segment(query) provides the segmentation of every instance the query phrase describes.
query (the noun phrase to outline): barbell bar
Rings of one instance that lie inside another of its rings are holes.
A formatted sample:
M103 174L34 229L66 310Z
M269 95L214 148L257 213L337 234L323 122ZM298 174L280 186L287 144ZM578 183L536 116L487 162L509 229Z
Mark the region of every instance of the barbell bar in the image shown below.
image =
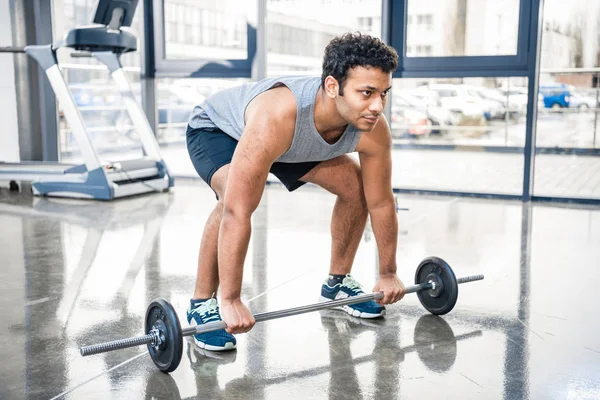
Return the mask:
M11 46L8 46L4 47L0 47L0 53L25 53L25 47Z
M152 359L162 372L171 372L176 369L181 359L183 347L183 337L220 330L227 327L225 321L217 321L182 329L175 311L171 304L164 299L156 299L149 305L146 315L146 335L81 347L80 354L86 356L142 345L147 345ZM425 308L433 314L438 315L447 314L454 306L458 297L457 285L484 279L483 274L464 277L457 279L449 265L442 259L435 257L429 257L422 261L417 269L415 276L416 285L405 287L405 294L417 293L420 301ZM309 305L275 311L253 314L255 321L260 322L317 311L360 303L372 300L381 300L384 296L383 292L375 292L341 299L322 302Z
M332 308L361 303L366 301L383 299L385 293L381 292L376 292L342 299L324 302L293 308L254 314L255 322L262 322ZM157 331L142 336L118 340L100 344L81 347L79 352L83 356L87 356L146 344L155 345L161 341ZM183 337L225 329L227 326L224 321L217 321L182 329L181 333ZM423 290L433 289L435 284L432 282L406 287L406 294L413 293ZM466 283L484 279L484 275L475 275L457 279L457 284Z
M348 305L356 304L372 300L381 300L384 296L384 292L373 292L375 293L366 294L348 298L324 302L293 308L255 314L254 317L256 322L260 322L312 312ZM182 336L188 336L200 333L205 333L227 328L225 321L217 321L184 329L182 331ZM417 285L406 287L406 294L413 293L423 290L431 289L434 283L425 283ZM475 275L457 279L457 283L460 284L484 279L484 275Z

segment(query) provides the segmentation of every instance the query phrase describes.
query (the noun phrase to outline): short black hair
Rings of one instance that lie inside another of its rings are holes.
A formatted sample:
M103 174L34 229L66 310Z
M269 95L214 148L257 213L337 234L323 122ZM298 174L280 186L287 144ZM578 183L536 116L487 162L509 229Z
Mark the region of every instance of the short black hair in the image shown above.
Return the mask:
M340 84L339 95L343 95L343 87L347 77L349 69L359 66L364 67L375 67L380 69L387 73L395 71L398 65L398 54L394 48L386 44L379 39L359 32L347 33L335 38L329 43L325 49L322 70L321 85L324 90L325 80L329 74L336 79Z

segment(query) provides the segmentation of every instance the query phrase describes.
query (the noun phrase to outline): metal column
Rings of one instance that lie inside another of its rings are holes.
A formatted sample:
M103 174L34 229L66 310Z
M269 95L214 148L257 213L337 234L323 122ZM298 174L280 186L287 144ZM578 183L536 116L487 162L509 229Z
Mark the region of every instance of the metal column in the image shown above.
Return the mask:
M538 98L542 31L543 25L543 10L544 0L532 0L531 5L531 27L529 41L528 68L528 96L525 145L524 154L524 167L522 200L528 202L532 200L534 186L535 164Z
M267 68L266 23L267 8L266 4L266 0L258 0L257 4L258 8L257 13L256 33L257 37L257 47L255 59L252 68L252 81L258 81L266 78L267 72L266 73Z
M43 70L39 67L35 61L24 55L16 55L14 58L17 99L20 157L21 161L58 161L58 131L57 110L55 97ZM10 0L10 9L12 25L13 46L20 46L36 44L48 44L52 42L52 24L51 3L43 0Z
M152 4L153 0L144 0L143 5L144 26L143 35L141 39L142 43L141 50L141 64L142 68L140 80L141 80L142 106L153 133L158 137L158 123L155 73L156 69L155 65L154 22L154 10Z
M392 0L382 0L382 17L381 34L381 38L386 44L390 44L392 39L391 31L392 23L392 15L391 10L392 4ZM392 102L388 100L385 107L383 112L386 117L388 121L391 121L391 104ZM402 55L399 55L399 63L401 60ZM403 50L399 50L400 53ZM389 95L388 98L392 98Z

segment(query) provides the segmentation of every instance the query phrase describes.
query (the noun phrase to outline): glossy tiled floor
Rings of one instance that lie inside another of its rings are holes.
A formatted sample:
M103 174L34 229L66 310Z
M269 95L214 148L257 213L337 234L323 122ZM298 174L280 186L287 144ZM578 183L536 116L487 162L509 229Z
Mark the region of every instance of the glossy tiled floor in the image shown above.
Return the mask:
M174 192L107 203L41 199L0 190L0 303L3 321L0 328L4 343L0 368L1 399L150 399L287 399L394 399L433 398L456 399L600 399L600 325L597 308L600 303L600 209L575 208L441 197L400 196L400 205L410 210L399 212L398 260L400 275L408 285L420 260L432 254L445 258L459 276L486 273L485 281L460 286L459 304L445 317L430 317L413 294L391 307L384 320L361 321L333 311L307 314L258 324L249 334L238 336L238 351L225 354L207 354L186 341L182 363L171 376L158 372L143 347L81 358L79 346L143 333L143 320L147 305L155 297L166 297L182 317L193 287L199 237L215 198L200 182L179 182ZM328 266L329 218L334 199L323 191L307 187L291 195L278 186L269 186L253 221L253 236L244 272L243 297L256 312L315 303ZM367 229L352 273L370 290L376 281L376 249L373 235Z

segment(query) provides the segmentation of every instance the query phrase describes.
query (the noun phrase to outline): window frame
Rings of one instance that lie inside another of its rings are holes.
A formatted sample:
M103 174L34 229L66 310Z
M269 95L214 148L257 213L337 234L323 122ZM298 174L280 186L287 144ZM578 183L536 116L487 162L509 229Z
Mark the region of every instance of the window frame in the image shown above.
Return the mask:
M257 30L249 21L246 26L247 40L247 58L242 60L238 59L215 59L204 58L180 60L166 58L165 29L165 24L170 22L165 20L165 7L164 0L152 2L154 27L153 35L154 49L154 76L159 77L172 77L176 76L185 77L212 78L220 77L225 78L250 78L252 74L252 65L257 52ZM200 34L202 38L207 32L203 30Z
M390 1L390 43L400 54L399 66L392 77L397 78L419 78L430 77L434 78L457 77L527 76L528 70L528 60L530 31L529 26L533 4L531 0L519 0L519 12L517 50L516 55L464 56L418 57L408 57L406 40L408 27L408 0L401 0L397 1Z

